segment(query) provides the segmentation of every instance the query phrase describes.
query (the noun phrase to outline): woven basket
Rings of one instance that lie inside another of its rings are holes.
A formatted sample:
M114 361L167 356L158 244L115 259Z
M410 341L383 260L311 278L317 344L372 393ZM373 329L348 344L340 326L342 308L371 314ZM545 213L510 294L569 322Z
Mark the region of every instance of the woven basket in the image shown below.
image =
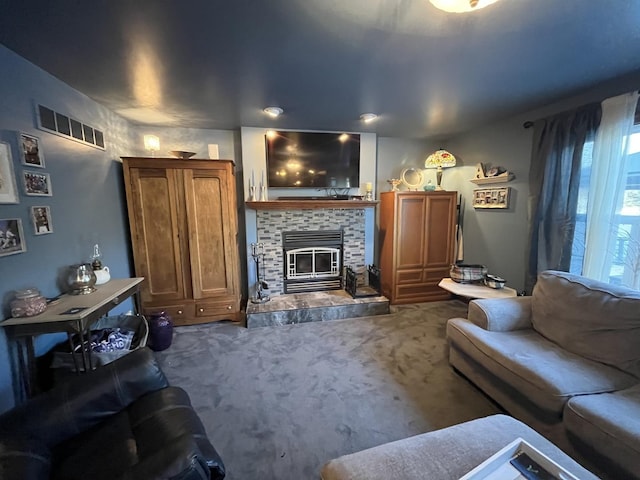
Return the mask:
M450 276L452 280L458 283L480 283L484 281L485 276L488 272L488 270L484 265L478 264L455 264L451 266L450 272Z
M119 350L111 352L91 352L92 363L94 367L105 365L135 350L146 346L149 334L149 328L145 317L140 315L129 315L124 314L116 316L105 316L100 319L91 326L91 330L99 330L105 328L113 328L117 327L136 332L129 350ZM67 342L63 342L54 348L52 361L50 367L56 369L66 369L75 371L75 364ZM79 365L81 372L85 370ZM81 363L80 358L76 359Z

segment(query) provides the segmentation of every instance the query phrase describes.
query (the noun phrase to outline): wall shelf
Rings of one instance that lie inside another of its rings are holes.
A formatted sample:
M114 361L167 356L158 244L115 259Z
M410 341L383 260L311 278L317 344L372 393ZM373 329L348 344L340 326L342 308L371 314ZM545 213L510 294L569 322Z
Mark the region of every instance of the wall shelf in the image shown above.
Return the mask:
M247 207L256 210L279 210L302 209L318 209L327 208L350 209L373 208L378 204L378 201L346 200L317 200L281 200L259 201L249 201L245 202Z
M480 185L492 184L501 183L505 183L510 181L514 179L514 174L510 173L505 174L491 177L479 178L471 179L470 182Z

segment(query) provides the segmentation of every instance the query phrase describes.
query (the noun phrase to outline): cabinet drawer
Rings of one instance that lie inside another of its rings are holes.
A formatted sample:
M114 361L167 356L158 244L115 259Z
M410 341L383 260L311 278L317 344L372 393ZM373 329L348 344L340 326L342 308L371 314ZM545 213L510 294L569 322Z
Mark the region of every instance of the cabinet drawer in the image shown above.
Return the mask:
M414 284L422 282L422 277L423 269L417 269L415 270L399 270L396 274L396 284Z
M434 285L424 284L419 285L399 286L396 289L394 298L392 304L407 303L415 303L438 300L445 300L450 298L449 292L446 291Z
M182 305L160 306L145 306L143 310L145 315L150 315L151 313L163 311L170 315L175 324L180 324L185 321L185 320L194 316L194 308L193 304L180 304Z
M445 268L441 269L424 269L424 281L428 283L437 283L444 278L449 277L449 268Z
M196 303L195 313L196 317L203 317L217 315L234 314L238 311L237 302L234 298L226 301L212 301Z

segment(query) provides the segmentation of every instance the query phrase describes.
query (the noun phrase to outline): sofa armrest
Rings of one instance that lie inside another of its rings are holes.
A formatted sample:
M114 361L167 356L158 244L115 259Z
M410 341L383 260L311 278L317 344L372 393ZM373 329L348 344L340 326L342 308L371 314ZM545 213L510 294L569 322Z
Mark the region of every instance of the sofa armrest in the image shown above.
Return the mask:
M483 299L473 300L469 303L468 314L468 320L480 327L486 330L493 331L509 331L532 328L531 317L531 296L520 297L493 299Z
M149 348L142 348L128 354L109 364L88 373L71 378L50 390L33 398L0 416L0 437L14 435L18 432L25 436L41 440L50 448L55 445L90 428L109 416L121 411L141 396L168 386L168 382Z

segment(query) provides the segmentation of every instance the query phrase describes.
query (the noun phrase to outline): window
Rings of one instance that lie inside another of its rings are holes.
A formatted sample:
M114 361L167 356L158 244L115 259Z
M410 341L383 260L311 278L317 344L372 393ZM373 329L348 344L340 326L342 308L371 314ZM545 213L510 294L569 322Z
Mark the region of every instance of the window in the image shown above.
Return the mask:
M623 285L640 290L640 124L636 124L627 142L626 161L622 171L623 177L621 184L623 189L616 197L619 199L615 209L612 225L601 228L610 228L613 236L611 251L602 253L608 257L608 283ZM572 249L571 273L582 274L582 268L584 256L586 223L589 212L588 199L590 183L598 180L591 178L591 163L593 147L593 142L585 144L582 160L580 183L575 232Z

